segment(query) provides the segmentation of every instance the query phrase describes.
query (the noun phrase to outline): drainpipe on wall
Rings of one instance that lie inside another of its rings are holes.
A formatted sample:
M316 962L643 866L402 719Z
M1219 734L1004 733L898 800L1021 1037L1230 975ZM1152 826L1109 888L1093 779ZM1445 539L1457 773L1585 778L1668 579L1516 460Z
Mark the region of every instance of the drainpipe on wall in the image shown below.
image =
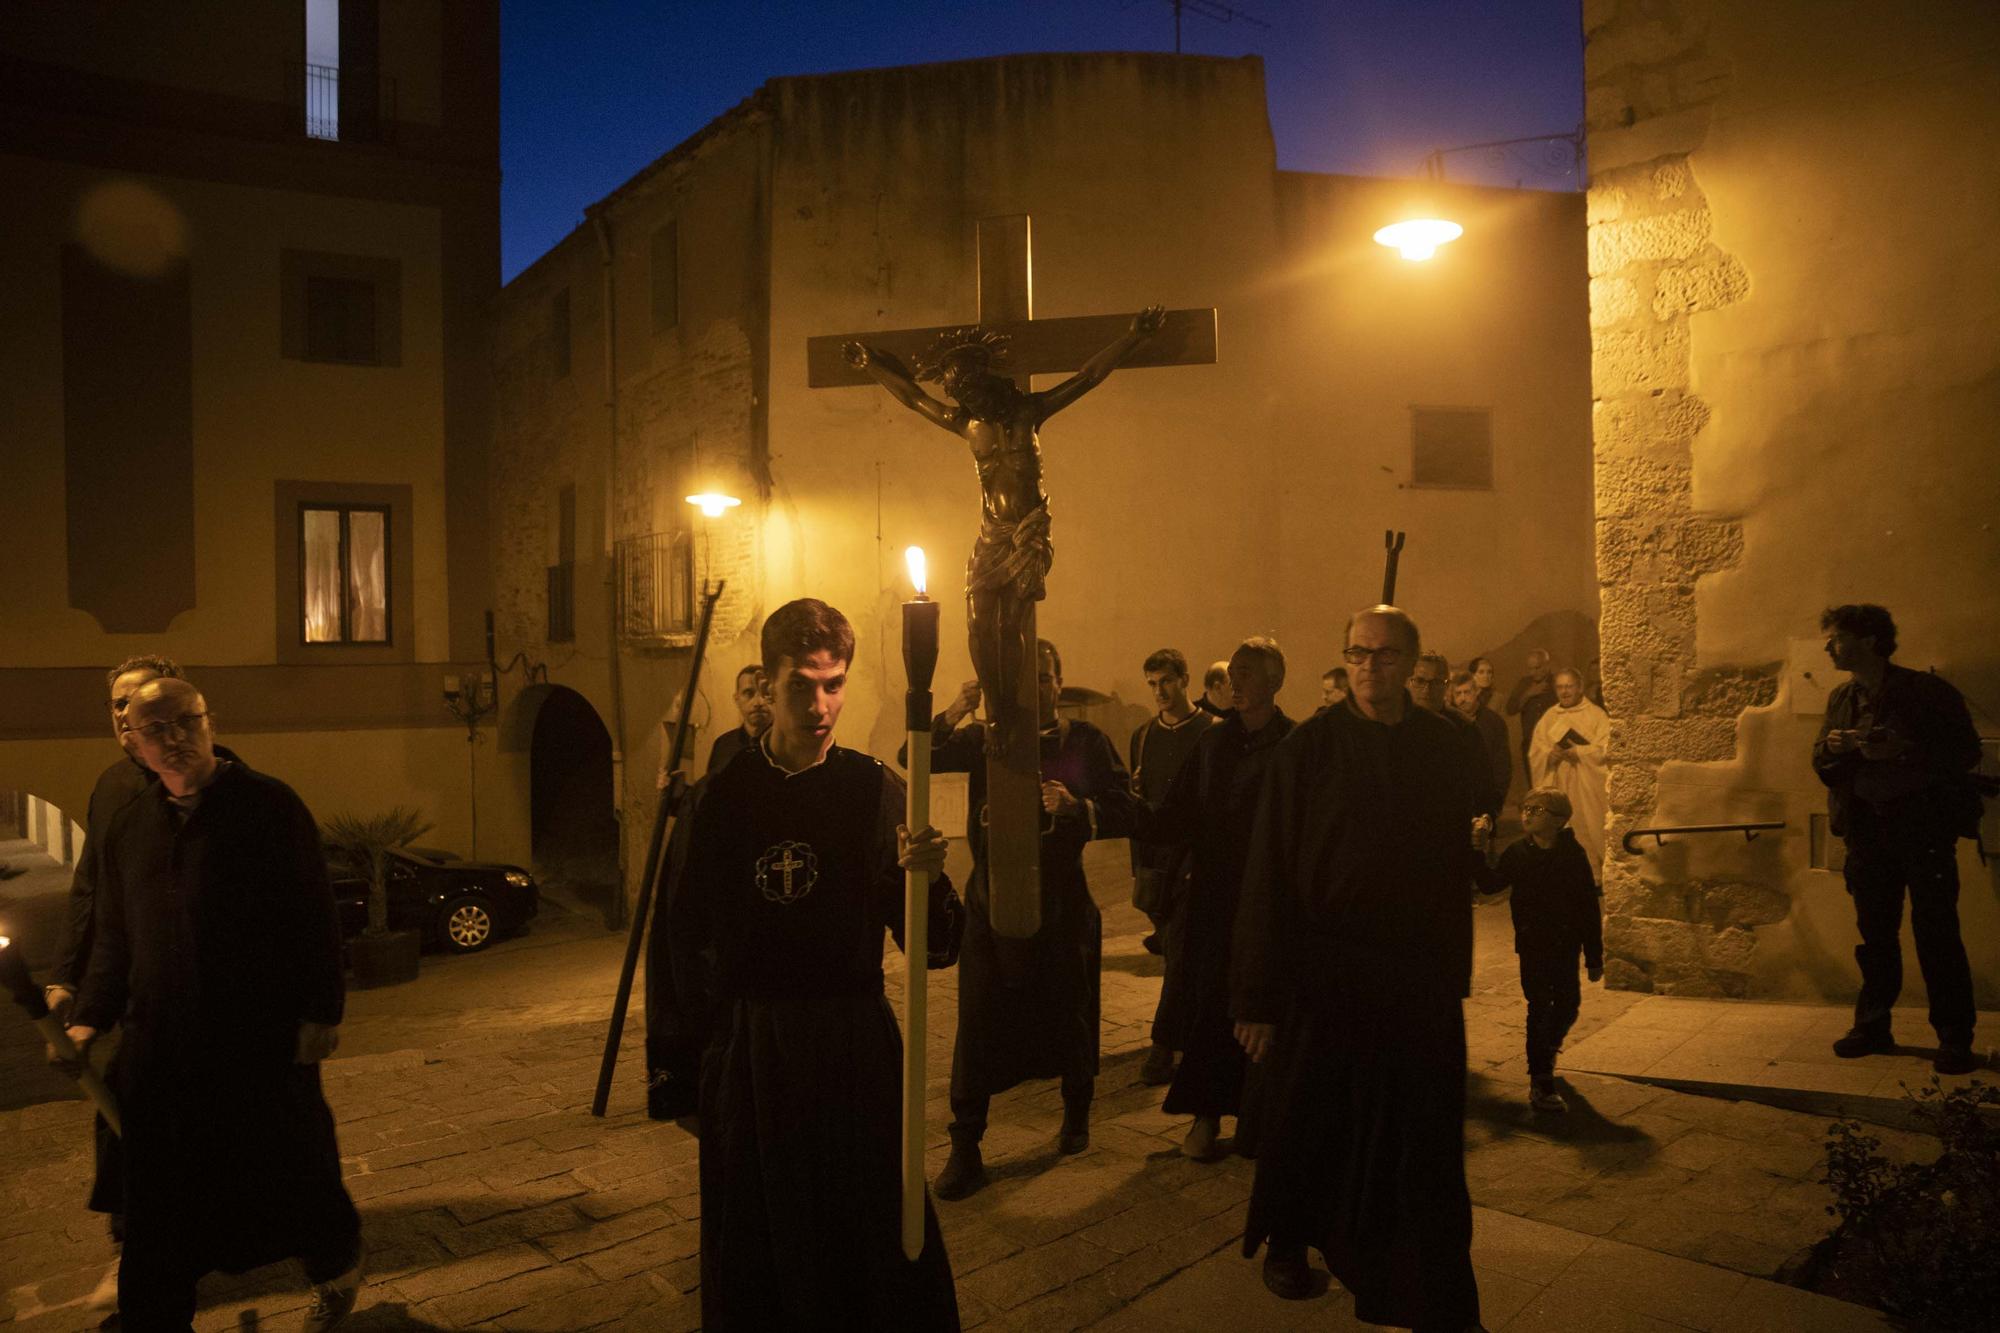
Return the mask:
M614 803L618 829L618 885L607 912L606 929L622 930L626 922L627 864L625 814L624 713L616 561L619 460L614 252L609 221L602 211L587 210L599 243L602 277L604 400L607 416L608 442L605 511L606 531L611 549L606 575L608 659L608 683L612 715L611 731Z

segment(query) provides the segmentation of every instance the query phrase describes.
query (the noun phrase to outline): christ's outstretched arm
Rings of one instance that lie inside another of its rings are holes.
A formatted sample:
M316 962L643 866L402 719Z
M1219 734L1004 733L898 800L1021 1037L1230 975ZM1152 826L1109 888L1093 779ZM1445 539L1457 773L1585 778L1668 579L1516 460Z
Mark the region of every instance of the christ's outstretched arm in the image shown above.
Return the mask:
M930 395L920 388L908 368L892 353L851 340L842 349L849 364L865 371L901 403L944 429L956 433L960 431L962 415L961 410Z
M1158 332L1164 321L1164 308L1156 305L1146 308L1135 316L1127 333L1094 355L1072 376L1050 389L1035 396L1040 406L1038 421L1043 421L1074 402L1109 376L1137 346Z

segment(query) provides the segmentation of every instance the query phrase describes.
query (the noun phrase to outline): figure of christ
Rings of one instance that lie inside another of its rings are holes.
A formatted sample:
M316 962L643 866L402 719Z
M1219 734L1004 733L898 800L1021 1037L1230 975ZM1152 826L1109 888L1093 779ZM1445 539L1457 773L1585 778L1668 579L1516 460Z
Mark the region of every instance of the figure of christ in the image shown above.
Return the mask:
M914 371L893 354L854 340L843 347L848 363L868 373L902 404L969 443L982 489L982 518L967 572L968 631L974 669L988 702L990 753L1003 754L1016 737L1032 741L1037 726L1033 715L1016 716L1024 675L1031 675L1035 647L1031 613L1035 602L1042 600L1053 554L1048 501L1043 491L1039 427L1100 383L1163 324L1164 308L1154 305L1134 316L1127 333L1096 353L1073 375L1044 392L1024 391L1004 374L1008 338L973 327L942 333ZM951 402L943 401L921 388L920 381L936 381Z

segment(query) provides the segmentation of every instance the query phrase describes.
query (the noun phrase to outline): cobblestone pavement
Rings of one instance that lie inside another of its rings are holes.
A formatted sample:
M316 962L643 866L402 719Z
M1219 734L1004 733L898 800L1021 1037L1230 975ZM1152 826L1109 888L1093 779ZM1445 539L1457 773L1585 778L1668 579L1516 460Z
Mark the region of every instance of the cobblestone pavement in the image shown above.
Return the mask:
M356 1329L494 1327L692 1329L699 1325L696 1142L681 1126L647 1121L640 1087L641 1022L628 1029L609 1117L587 1114L622 941L553 906L533 934L469 959L430 959L410 986L352 995L342 1050L323 1072L371 1253ZM1476 991L1467 1008L1472 1073L1467 1166L1477 1207L1475 1251L1489 1326L1496 1329L1839 1329L1883 1326L1874 1314L1759 1279L1828 1229L1826 1189L1814 1182L1824 1119L1582 1074L1569 1078L1570 1115L1536 1117L1525 1105L1522 1011L1503 908L1480 911ZM1296 1305L1271 1299L1236 1249L1252 1165L1234 1157L1209 1166L1179 1155L1186 1122L1159 1112L1160 1091L1137 1083L1161 967L1138 943L1145 923L1127 904L1122 842L1094 847L1089 866L1107 904L1102 1070L1088 1153L1057 1159L1058 1093L1052 1082L997 1098L986 1150L994 1185L967 1202L938 1205L968 1328L1360 1328L1341 1289ZM101 1219L80 1207L89 1174L87 1112L67 1099L0 1113L0 1160L13 1206L0 1216L0 1309L24 1330L92 1328L113 1258ZM306 1298L294 1269L205 1281L199 1328L295 1327ZM942 1167L955 974L933 974L931 1175ZM1589 989L1579 1040L1624 1011L1638 997ZM892 957L888 984L900 996L901 963Z

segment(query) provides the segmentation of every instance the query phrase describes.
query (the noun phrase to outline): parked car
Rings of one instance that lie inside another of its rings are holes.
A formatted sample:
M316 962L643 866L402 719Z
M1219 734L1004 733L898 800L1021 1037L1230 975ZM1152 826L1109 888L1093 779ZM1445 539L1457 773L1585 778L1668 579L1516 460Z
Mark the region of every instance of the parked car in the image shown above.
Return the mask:
M388 916L390 928L417 930L427 944L453 954L478 952L497 939L521 931L538 912L539 892L531 873L519 866L462 860L447 852L409 847L390 850L387 871ZM353 937L366 927L370 884L366 865L355 865L338 851L329 850L329 869L344 936Z

